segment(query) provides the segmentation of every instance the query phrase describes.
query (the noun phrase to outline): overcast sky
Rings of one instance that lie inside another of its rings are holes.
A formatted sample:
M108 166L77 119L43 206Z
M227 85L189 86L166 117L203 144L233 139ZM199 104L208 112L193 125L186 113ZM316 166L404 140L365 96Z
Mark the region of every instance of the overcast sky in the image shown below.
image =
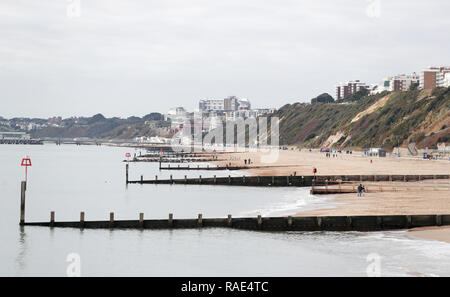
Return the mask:
M418 71L430 65L450 65L450 1L379 0L221 0L139 0L81 0L81 15L77 15L76 0L0 0L0 116L10 117L90 116L100 112L107 116L142 116L153 111L166 112L170 107L183 106L191 110L197 107L199 99L210 98L221 99L229 95L248 98L255 107L279 107L287 103L306 101L326 91L334 96L334 84L348 80L359 79L369 83L377 83L385 76Z

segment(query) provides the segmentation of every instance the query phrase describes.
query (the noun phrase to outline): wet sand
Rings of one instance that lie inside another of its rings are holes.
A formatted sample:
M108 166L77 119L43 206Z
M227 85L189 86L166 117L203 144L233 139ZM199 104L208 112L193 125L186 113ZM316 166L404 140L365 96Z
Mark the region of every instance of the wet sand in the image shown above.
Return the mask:
M394 182L362 183L370 191L362 197L358 197L356 193L334 195L332 202L337 206L329 209L321 209L305 212L298 213L297 216L344 216L373 215L415 215L446 214L450 214L450 181L446 180L430 180L432 181L412 182Z
M392 158L366 157L359 153L355 153L351 155L343 153L331 158L327 158L324 153L304 151L280 151L277 161L269 164L261 162L261 153L251 152L227 155L233 166L244 166L244 159L251 159L253 163L249 166L273 166L268 168L258 168L245 170L250 174L263 176L280 175L290 175L295 173L299 175L312 175L312 168L317 168L319 175L335 175L405 174L432 174L450 174L450 162L446 160L425 160L418 158L410 157ZM411 215L450 214L450 180L434 180L428 181L403 183L397 182L363 183L370 191L360 198L355 193L348 194L334 195L333 203L335 207L327 209L321 209L297 213L296 216L387 215ZM421 239L434 240L450 243L450 227L414 228L407 233L412 237ZM221 166L227 162L216 162Z
M449 225L444 227L433 227L417 228L413 229L408 232L408 236L414 238L418 239L433 240L438 241L445 242L450 244L450 229Z

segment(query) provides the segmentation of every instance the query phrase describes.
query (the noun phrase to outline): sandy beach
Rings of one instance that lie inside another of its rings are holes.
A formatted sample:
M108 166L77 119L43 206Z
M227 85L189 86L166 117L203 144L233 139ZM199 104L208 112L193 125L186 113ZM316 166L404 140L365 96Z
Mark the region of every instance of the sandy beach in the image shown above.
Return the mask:
M317 168L318 175L337 175L402 174L450 174L450 162L446 160L426 160L410 157L393 158L365 157L361 153L347 154L343 153L331 158L327 158L324 153L304 151L279 151L278 159L275 163L267 164L261 162L261 153L253 152L238 153L225 155L231 161L215 163L222 166L231 162L232 166L243 166L245 159L251 159L251 167L264 167L244 170L249 174L265 176L276 175L312 175L312 168ZM369 190L362 198L353 193L333 195L333 207L297 213L296 216L390 215L450 214L450 180L431 180L418 182L393 182L363 183ZM427 228L413 229L409 232L415 238L437 240L450 243L450 227L439 227L435 228ZM357 186L356 182L345 186Z
M343 153L339 154L335 157L327 158L324 153L320 153L316 151L310 152L306 150L300 151L278 151L279 155L275 163L263 163L261 157L266 153L256 152L234 153L222 155L220 156L231 160L229 161L215 163L222 166L230 162L234 166L245 166L244 159L251 160L250 169L244 170L250 174L263 176L278 175L290 175L295 172L299 175L312 175L312 168L317 168L317 175L352 174L359 174L363 175L368 174L450 174L450 162L447 160L425 160L418 158L407 157L395 158L388 157L384 158L374 157L366 157L356 151L352 155ZM252 169L251 167L265 167Z

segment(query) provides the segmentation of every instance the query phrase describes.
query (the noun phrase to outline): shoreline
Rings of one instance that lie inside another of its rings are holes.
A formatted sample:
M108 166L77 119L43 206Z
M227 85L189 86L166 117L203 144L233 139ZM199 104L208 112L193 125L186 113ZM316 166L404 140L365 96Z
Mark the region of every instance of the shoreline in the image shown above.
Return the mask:
M430 240L442 242L450 244L450 226L443 226L439 227L432 227L414 228L408 231L406 235L410 238L417 239L426 240Z
M295 151L279 151L278 159L273 164L266 164L261 162L262 153L254 152L245 152L238 154L228 154L232 164L243 165L245 159L251 159L253 166L273 165L273 167L249 169L245 172L254 175L265 176L278 175L311 175L313 167L317 169L319 175L355 175L410 174L425 175L450 174L450 162L446 160L425 160L411 157L391 158L368 157L356 152L351 155L343 153L331 158L327 158L324 153L316 152L310 152L305 150L301 152ZM450 180L430 180L418 182L379 182L375 183L363 182L370 190L362 197L357 197L357 193L325 195L330 198L330 207L298 212L293 216L308 216L397 215L446 214L450 213ZM408 238L426 240L432 240L450 244L450 226L437 227L416 228L408 230L405 234ZM226 162L213 162L217 165L222 165ZM375 189L372 193L369 188ZM380 187L380 191L375 191Z

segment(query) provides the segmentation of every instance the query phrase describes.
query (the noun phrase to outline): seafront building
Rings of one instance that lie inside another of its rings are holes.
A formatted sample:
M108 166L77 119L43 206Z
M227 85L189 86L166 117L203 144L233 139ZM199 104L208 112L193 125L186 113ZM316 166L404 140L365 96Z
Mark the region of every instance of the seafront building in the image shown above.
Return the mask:
M204 100L199 100L199 111L204 112L225 112L243 110L251 110L251 105L248 99L244 98L240 99L235 96L231 96L224 99L218 100L210 100L212 99Z
M420 79L420 89L432 89L436 87L450 87L450 66L441 66L437 67L429 67L421 72Z
M384 78L380 84L373 87L370 94L377 94L386 91L392 92L393 91L408 91L414 85L419 84L420 80L420 76L414 72L413 74L402 74L391 77Z
M349 81L345 83L341 83L336 86L336 100L342 100L363 89L365 89L370 90L371 88L368 84L364 83L359 80L354 80L356 81Z

